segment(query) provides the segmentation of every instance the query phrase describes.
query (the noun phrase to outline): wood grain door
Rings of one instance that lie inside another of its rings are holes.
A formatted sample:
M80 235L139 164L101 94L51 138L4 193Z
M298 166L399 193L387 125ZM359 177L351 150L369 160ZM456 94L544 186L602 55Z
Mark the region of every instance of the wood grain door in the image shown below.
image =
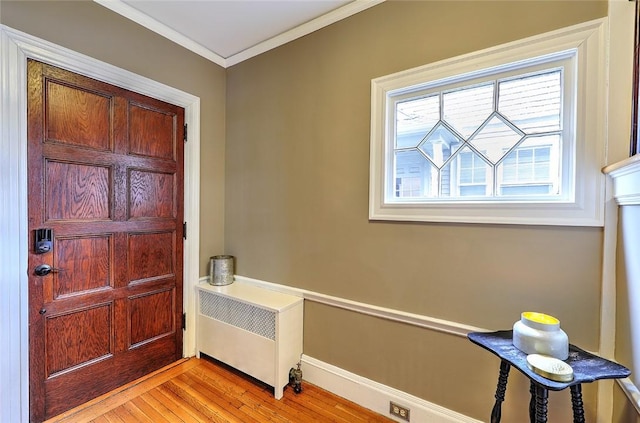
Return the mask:
M182 357L183 215L183 150L184 110L179 107L38 62L30 61L28 67L28 208L31 242L29 260L30 421L41 421L78 405ZM51 251L38 254L34 246L37 229L51 229L53 234ZM45 276L36 275L35 270L44 263L54 270Z

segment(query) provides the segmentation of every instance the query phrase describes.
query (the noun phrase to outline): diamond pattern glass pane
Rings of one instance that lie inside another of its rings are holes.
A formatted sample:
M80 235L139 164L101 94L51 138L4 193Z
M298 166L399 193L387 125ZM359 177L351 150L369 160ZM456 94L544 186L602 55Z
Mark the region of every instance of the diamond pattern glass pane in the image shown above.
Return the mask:
M498 110L525 133L537 133L561 130L561 103L562 99L561 74L560 69L552 72L524 77L505 81L499 83L499 99Z
M462 145L463 141L450 131L446 126L439 124L423 143L419 147L439 169L444 163Z
M439 94L432 96L397 103L396 108L396 148L403 148L416 147L419 143L436 124L440 118L440 109Z
M525 196L559 194L560 178L560 162L559 157L561 145L560 136L555 134L546 136L528 137L504 158L497 169L499 175L501 175L499 191L500 195L511 196Z
M515 131L510 127L498 116L494 115L489 121L470 141L470 142L477 150L481 152L495 164L522 138L522 134Z
M484 197L492 195L493 177L492 179L493 168L478 154L468 147L464 147L458 151L452 160L445 166L441 169L441 197L455 198L474 197Z
M485 85L469 87L458 90L448 92L443 94L443 110L444 120L449 124L466 139L470 137L492 113L494 109L494 82Z
M565 92L570 86L564 86L565 70L560 63L543 70L530 68L518 75L510 70L499 73L495 79L488 80L491 76L483 76L446 85L435 94L432 87L420 88L410 94L404 92L395 97L394 136L392 151L394 163L390 189L398 201L418 199L478 200L511 196L506 201L518 201L533 197L561 195L561 166L563 150L563 109Z
M437 197L438 193L438 170L420 151L413 149L411 150L400 151L395 153L395 165L394 196L397 198L418 198L422 197L433 198Z

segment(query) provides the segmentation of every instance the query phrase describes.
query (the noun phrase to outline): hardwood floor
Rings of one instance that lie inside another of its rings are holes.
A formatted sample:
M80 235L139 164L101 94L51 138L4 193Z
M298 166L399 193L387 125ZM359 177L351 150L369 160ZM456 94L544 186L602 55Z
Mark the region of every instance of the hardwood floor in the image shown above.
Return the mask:
M301 394L295 394L290 386L286 388L282 400L274 399L272 388L219 362L204 357L181 360L148 376L51 419L45 423L119 423L142 422L156 423L173 422L226 422L230 423L273 422L287 423L328 422L346 423L361 422L392 422L394 421L303 381Z

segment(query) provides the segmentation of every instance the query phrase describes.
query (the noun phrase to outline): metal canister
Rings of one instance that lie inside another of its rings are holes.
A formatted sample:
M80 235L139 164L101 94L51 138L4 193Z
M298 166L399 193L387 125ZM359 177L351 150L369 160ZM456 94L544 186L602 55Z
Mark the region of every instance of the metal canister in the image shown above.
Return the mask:
M230 255L218 255L210 257L209 268L209 284L216 286L221 286L231 284L234 280L234 257Z

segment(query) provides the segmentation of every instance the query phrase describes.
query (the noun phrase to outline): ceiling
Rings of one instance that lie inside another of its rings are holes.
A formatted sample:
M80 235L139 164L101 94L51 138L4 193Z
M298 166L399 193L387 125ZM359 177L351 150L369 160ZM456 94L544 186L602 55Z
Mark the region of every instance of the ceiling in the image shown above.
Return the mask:
M129 19L134 21L163 36L224 67L228 67L310 33L382 2L383 0L93 0Z

